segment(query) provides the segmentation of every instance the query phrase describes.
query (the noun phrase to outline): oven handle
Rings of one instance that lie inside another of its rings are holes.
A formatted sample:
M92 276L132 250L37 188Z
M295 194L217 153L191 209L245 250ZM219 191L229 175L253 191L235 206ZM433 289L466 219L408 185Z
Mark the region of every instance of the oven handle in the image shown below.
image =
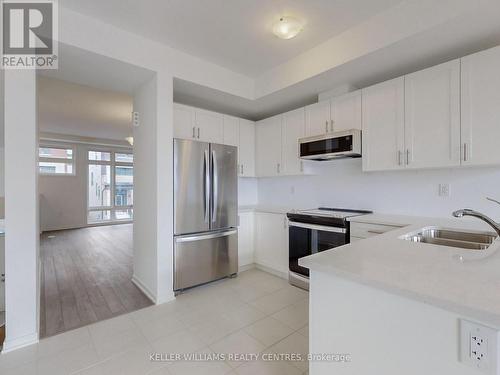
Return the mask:
M322 231L338 233L346 234L346 230L345 228L341 228L328 226L316 225L312 224L295 222L289 221L289 226L291 226L308 229Z

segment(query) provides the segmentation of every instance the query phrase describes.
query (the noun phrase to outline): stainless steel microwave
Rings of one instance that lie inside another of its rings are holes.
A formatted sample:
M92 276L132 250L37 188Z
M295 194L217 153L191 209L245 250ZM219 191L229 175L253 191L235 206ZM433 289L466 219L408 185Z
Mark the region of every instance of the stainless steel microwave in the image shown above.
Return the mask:
M329 160L339 158L350 158L361 157L361 131L356 129L352 129L346 131L336 132L323 135L304 138L299 139L299 158L307 160Z

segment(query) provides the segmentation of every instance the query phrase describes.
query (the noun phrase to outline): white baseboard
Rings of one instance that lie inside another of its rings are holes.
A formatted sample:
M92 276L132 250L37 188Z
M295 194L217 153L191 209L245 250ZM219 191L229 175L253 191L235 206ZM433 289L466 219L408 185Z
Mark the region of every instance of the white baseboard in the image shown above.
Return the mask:
M256 268L286 280L288 280L288 272L284 272L280 270L277 270L276 268L265 265L264 264L256 263L255 266Z
M154 304L157 304L156 297L152 291L150 291L148 287L146 287L144 283L134 274L132 277L131 281L151 300Z
M38 343L39 341L38 333L36 332L31 334L27 335L11 340L7 338L4 343L2 353L7 353L28 346Z
M255 263L252 263L248 264L239 266L238 272L242 272L252 269L256 268L256 267Z

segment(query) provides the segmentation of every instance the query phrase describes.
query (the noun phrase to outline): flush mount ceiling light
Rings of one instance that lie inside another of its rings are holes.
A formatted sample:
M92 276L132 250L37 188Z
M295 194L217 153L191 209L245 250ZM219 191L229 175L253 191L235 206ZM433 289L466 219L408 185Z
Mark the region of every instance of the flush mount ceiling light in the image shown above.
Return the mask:
M273 28L273 33L278 37L282 39L290 39L294 37L301 31L303 27L300 21L293 17L288 16L284 16L274 23Z
M134 143L134 138L131 136L127 137L125 139L132 147Z

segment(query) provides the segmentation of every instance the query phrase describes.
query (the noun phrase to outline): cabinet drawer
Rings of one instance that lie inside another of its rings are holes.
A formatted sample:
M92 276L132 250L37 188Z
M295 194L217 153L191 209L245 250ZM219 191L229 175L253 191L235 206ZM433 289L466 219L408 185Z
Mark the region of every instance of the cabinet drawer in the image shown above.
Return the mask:
M402 225L400 226L389 225L375 224L361 223L351 222L350 227L350 234L351 238L355 237L356 238L367 238L371 237L391 231L402 227Z

